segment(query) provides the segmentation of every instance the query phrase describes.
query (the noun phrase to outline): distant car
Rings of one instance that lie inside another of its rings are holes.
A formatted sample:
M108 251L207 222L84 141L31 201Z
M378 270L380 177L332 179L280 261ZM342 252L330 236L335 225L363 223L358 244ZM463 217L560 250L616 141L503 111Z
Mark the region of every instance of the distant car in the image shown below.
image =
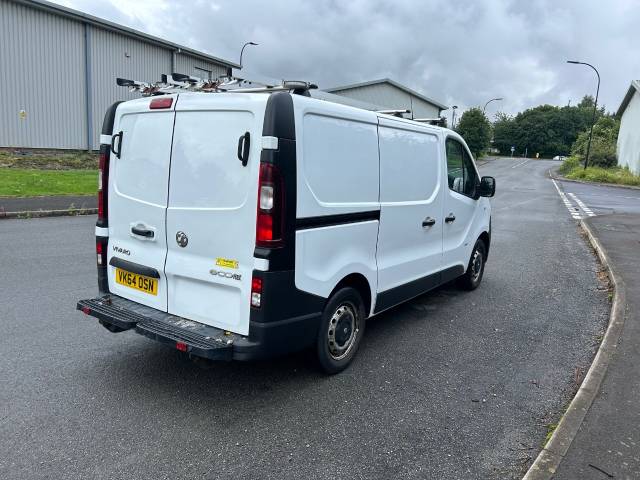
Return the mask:
M553 157L553 161L554 160L564 161L567 157L565 156L560 156L562 155Z

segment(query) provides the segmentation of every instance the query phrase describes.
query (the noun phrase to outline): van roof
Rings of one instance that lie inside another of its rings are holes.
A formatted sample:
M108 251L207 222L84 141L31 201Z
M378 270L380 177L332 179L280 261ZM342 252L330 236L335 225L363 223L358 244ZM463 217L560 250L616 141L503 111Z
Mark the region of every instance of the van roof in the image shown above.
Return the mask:
M434 131L443 131L456 133L448 128L427 123L383 113L377 112L372 105L362 104L362 105L351 102L343 102L335 101L333 97L340 97L335 95L318 97L302 95L296 95L296 97L304 98L307 101L320 104L329 105L340 105L344 108L368 112L374 114L378 117L387 119L398 123L402 123L423 128ZM203 92L193 91L173 92L176 94L182 96L209 98L213 95L215 96L224 95L241 96L260 103L264 102L268 96L277 92L243 92L239 89L238 91L216 92ZM127 101L126 103L135 103L154 98L145 96L140 98Z

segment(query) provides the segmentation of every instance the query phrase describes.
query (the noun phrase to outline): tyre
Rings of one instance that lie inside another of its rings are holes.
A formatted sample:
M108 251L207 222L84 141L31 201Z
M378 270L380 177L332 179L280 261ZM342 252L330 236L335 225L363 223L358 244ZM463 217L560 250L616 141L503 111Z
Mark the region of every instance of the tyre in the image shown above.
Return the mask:
M479 239L476 243L472 252L471 257L466 272L460 279L460 285L467 290L474 290L480 285L484 271L486 256L486 248L484 242Z
M337 291L328 301L323 313L317 340L317 357L321 367L327 374L334 374L342 371L351 363L357 351L365 329L365 309L361 296L355 288L345 287Z

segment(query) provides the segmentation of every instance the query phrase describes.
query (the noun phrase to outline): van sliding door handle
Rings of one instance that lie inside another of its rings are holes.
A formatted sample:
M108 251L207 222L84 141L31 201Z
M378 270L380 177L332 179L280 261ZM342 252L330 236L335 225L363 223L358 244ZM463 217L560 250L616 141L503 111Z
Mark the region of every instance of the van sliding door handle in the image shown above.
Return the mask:
M430 217L427 217L424 221L423 219L422 226L423 228L430 227L436 224L436 220Z
M147 229L138 227L133 227L131 228L131 232L135 235L147 238L153 238L154 236L154 231L152 230Z
M452 213L445 217L445 221L446 223L450 223L456 220L455 214L454 216L453 213Z

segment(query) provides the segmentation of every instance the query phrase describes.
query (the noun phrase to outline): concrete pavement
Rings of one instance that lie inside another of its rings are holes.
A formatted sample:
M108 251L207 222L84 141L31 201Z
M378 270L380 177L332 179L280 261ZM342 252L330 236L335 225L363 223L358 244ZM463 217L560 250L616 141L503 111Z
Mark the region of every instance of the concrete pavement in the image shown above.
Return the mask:
M612 355L603 383L597 396L558 470L553 478L558 480L615 478L620 479L636 479L640 478L640 397L640 285L640 215L630 214L617 214L593 217L587 220L593 232L607 253L612 267L623 281L626 292L626 314L623 328L615 350Z
M0 218L9 214L16 213L47 211L71 210L73 211L78 210L97 209L97 195L91 195L89 196L50 196L28 197L0 197Z
M59 478L377 478L518 479L543 443L549 425L556 422L576 388L575 371L589 366L608 316L607 292L600 289L597 263L545 173L553 162L510 160L488 162L480 172L497 177L497 194L494 200L492 249L481 288L469 294L449 285L371 320L355 363L344 373L330 378L320 374L305 354L255 364L219 363L204 371L175 352L134 333L112 334L75 310L76 300L97 293L93 229L95 216L0 221L0 385L0 479Z

